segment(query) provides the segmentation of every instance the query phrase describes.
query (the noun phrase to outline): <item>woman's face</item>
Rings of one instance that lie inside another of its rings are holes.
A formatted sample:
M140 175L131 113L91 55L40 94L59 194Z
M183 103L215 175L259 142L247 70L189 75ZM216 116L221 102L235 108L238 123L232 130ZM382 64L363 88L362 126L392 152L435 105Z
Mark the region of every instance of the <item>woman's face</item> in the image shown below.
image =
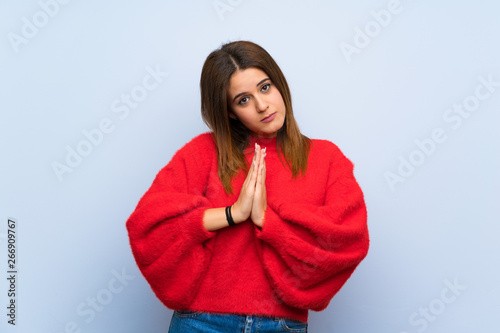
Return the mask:
M228 97L230 108L230 112L229 116L234 119L238 119L245 127L259 137L267 138L271 138L276 136L279 129L283 126L286 113L285 105L282 97L278 89L269 78L266 73L256 68L249 68L244 70L240 70L234 73L231 77L228 92Z

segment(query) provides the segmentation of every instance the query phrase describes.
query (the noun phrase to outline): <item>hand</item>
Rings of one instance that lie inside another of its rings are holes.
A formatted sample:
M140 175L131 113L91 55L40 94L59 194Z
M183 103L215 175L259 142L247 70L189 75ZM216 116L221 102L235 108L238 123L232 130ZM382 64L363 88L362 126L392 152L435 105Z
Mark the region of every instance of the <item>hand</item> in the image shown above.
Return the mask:
M265 149L261 152L260 157L259 166L257 170L257 176L252 208L251 215L250 217L254 224L261 228L262 228L264 221L265 210L267 209L267 193L265 183L266 175L266 171L265 158L266 154Z
M232 209L232 213L235 223L240 223L251 217L252 221L261 227L263 223L264 212L267 206L265 183L265 148L263 151L257 143L256 145L255 153L249 170L246 178L242 186L238 199Z

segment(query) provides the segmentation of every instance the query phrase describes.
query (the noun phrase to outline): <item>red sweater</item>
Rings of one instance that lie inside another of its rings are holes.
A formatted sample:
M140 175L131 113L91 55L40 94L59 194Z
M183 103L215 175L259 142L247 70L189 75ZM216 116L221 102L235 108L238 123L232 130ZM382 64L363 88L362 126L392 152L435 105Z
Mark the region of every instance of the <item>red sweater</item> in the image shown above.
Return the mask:
M172 159L157 175L151 187L144 195L126 223L132 250L139 268L158 298L171 310L194 310L217 313L248 314L283 317L307 321L309 308L316 311L324 310L367 253L369 242L366 210L362 192L353 175L353 165L334 144L326 140L312 140L306 176L292 179L291 171L283 165L277 154L276 138L266 139L251 137L249 145L245 151L248 166L253 158L255 141L267 148L266 169L267 208L262 229L258 229L250 220L212 232L205 229L201 223L206 209L229 206L236 202L246 175L241 171L232 181L234 195L227 195L218 176L216 146L211 134L207 132L197 136L175 153Z

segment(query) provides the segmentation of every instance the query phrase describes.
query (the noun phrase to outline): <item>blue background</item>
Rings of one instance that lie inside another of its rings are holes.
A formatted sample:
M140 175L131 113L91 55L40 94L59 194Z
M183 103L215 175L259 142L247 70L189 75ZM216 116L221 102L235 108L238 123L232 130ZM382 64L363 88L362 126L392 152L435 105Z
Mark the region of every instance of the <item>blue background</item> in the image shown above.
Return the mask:
M355 164L355 174L363 189L368 207L371 242L370 253L324 312L310 312L309 332L397 332L497 332L500 307L499 220L497 211L499 196L500 53L498 3L491 1L291 1L277 0L257 1L231 0L209 1L69 1L43 0L0 3L0 254L2 271L7 274L7 218L17 220L18 291L16 327L7 324L7 280L0 281L1 332L166 332L172 312L158 301L133 262L124 223L156 174L182 145L207 129L200 116L199 78L205 57L224 42L242 39L254 41L264 47L280 65L291 87L295 116L302 132L312 138L327 139L337 144ZM134 108L125 104L123 95L135 96ZM82 157L67 157L79 149ZM149 73L157 72L156 82Z

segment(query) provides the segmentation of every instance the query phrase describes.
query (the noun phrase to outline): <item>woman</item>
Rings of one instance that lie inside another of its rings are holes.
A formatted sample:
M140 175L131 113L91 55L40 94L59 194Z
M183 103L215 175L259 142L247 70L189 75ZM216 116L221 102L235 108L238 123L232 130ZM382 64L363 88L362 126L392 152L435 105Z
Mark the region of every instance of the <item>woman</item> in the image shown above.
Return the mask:
M169 308L174 310L169 332L307 332L308 310L323 311L366 254L369 243L366 210L362 192L353 175L353 165L334 144L326 140L312 140L301 134L293 116L290 92L284 76L272 57L260 46L245 40L226 44L209 55L203 66L200 83L202 116L211 131L197 136L175 153L172 159L157 175L151 187L141 199L127 222L131 246L138 266L159 299Z

